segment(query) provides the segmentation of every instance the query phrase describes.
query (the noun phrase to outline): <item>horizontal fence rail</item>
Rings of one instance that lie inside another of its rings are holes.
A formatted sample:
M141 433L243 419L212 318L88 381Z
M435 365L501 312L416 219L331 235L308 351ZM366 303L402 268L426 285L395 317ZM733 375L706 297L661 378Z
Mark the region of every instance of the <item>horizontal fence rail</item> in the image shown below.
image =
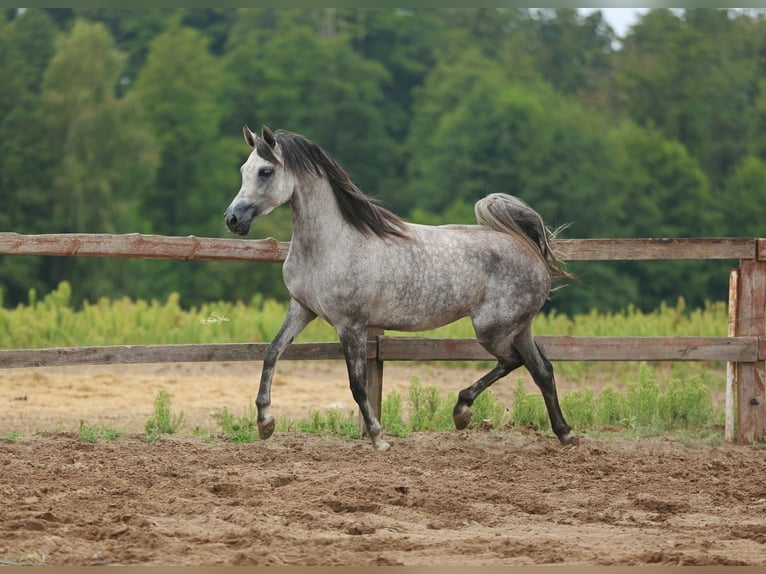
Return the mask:
M11 232L0 232L0 254L56 256L77 256L123 258L169 259L193 261L228 261L283 262L287 254L290 244L272 238L252 240L240 239L205 238L193 236L174 237L140 234L64 234L24 235ZM691 238L669 239L639 238L635 239L581 239L553 240L552 245L564 261L670 260L695 259L700 260L766 260L766 239L746 238Z
M599 337L541 336L535 338L552 361L727 361L726 418L726 439L744 442L763 439L766 434L766 392L763 387L766 372L766 238L690 238L672 239L643 238L639 239L583 239L555 240L551 246L564 261L674 260L739 260L739 267L730 271L729 337ZM139 234L69 234L25 235L0 231L0 255L63 256L163 259L193 261L234 261L281 263L288 254L290 244L270 238L257 240L159 236ZM263 360L268 344L263 343L118 346L0 350L0 368L9 368L101 364ZM386 336L380 329L370 329L367 343L369 396L379 412L382 393L382 375L384 361L485 360L494 359L473 339L436 339ZM289 346L282 358L298 360L343 359L340 343L300 343Z
M751 362L766 360L766 338L749 337L609 337L538 336L534 339L543 347L549 359L559 361L706 361ZM226 361L263 361L269 343L225 343L218 344L117 345L113 346L68 347L10 350L0 350L0 365L5 368L67 366L87 364L121 364ZM495 360L475 339L441 339L381 336L367 343L367 358L383 361L472 361ZM340 344L335 342L297 343L290 345L281 357L287 360L320 360L344 358Z

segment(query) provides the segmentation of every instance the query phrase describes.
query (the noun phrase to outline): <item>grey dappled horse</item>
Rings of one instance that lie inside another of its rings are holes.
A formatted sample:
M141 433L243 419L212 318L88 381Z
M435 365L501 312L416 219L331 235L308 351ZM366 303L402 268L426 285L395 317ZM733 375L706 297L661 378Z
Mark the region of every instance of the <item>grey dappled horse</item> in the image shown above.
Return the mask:
M478 342L499 360L497 366L474 384L461 391L452 415L457 429L467 428L471 420L471 405L481 392L519 366L525 365L542 392L553 429L562 443L569 444L577 440L563 416L558 401L552 366L532 338L531 321L547 299L552 280L566 275L549 247L549 235L540 216L519 199L506 194L492 194L476 202L477 225L426 226L407 223L366 196L352 182L343 168L320 147L299 134L262 128L261 138L244 126L244 138L253 150L241 168L242 182L240 190L224 214L228 230L243 236L248 233L252 221L289 201L292 209L292 239L282 273L291 298L284 324L266 352L257 400L259 435L265 439L274 432L274 417L269 413L272 377L280 355L309 322L320 316L337 330L346 360L351 389L375 449L387 449L378 420L367 398L366 337L368 326L403 331L429 330L470 315Z

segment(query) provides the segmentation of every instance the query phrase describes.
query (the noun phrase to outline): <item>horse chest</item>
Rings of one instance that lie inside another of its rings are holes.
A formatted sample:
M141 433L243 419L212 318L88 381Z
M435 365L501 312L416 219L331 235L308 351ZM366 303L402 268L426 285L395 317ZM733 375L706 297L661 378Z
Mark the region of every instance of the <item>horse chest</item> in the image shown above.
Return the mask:
M299 301L318 315L327 319L327 310L337 305L337 301L344 299L343 289L349 285L330 269L328 262L320 258L307 259L293 254L286 259L283 268L283 278L291 297Z

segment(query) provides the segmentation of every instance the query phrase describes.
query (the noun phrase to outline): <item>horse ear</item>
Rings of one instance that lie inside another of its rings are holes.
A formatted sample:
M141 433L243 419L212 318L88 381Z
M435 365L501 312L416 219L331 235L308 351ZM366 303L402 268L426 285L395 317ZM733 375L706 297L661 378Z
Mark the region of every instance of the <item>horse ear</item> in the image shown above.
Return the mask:
M266 126L262 124L262 137L267 144L268 144L270 148L274 149L277 144L275 136L271 130Z
M243 127L243 133L245 140L249 146L253 149L256 147L258 139L257 135L249 129L249 127L245 124Z

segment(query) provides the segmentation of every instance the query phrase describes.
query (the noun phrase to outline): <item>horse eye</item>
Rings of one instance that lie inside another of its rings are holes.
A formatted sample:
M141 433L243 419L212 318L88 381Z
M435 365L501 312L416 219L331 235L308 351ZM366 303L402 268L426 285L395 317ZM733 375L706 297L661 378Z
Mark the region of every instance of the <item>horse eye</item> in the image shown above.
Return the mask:
M265 179L269 177L274 174L273 173L274 171L272 167L261 167L258 171L258 175L260 179Z

